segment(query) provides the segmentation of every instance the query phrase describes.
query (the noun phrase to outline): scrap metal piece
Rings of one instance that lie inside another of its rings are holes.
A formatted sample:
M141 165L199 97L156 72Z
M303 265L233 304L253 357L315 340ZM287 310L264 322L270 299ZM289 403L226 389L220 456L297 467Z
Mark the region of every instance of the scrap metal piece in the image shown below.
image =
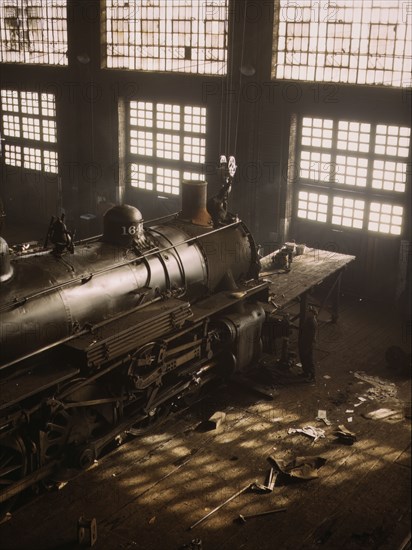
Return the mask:
M189 527L188 529L191 530L202 522L208 518L213 514L219 510L225 505L244 492L249 489L255 484L249 484L238 491L226 500L200 519Z
M335 437L336 435L340 441L348 445L352 445L357 439L356 435L348 429L343 425L339 425L337 430L334 433Z
M209 418L207 422L210 429L219 429L220 425L226 420L226 413L219 411L217 411Z
M93 547L97 540L97 523L95 518L89 519L82 516L78 519L77 528L77 537L79 545L85 547Z
M322 421L326 424L324 425L330 426L331 424L327 417L327 413L326 410L323 410L319 409L317 415L316 420L318 421Z
M314 439L314 443L315 442L319 439L325 437L325 433L323 429L317 428L309 425L302 428L289 428L288 430L288 434L301 433L310 437Z
M257 493L267 493L272 491L270 490L268 486L261 484L256 481L250 485L250 490Z
M398 417L395 419L399 419L402 418L402 414L400 410L391 409L387 408L380 408L378 409L361 415L368 419L379 420L387 419L389 418L394 419L394 417Z
M284 512L288 509L284 508L277 508L279 509L275 509L259 513L254 514L246 515L239 514L238 518L237 519L242 523L246 523L246 520L249 519L264 516L281 512Z
M297 457L288 463L284 460L270 455L268 459L275 467L278 471L287 476L307 480L318 478L318 471L327 461L322 457Z
M194 538L190 543L182 545L179 550L202 550L202 540L199 538Z
M272 467L269 472L268 477L267 483L266 485L270 491L273 491L275 484L278 472L275 472L274 468Z

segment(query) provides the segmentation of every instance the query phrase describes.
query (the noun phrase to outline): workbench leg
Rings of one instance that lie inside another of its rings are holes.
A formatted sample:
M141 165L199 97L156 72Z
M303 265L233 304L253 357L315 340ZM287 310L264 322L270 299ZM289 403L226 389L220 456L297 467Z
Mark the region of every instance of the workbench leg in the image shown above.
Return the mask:
M302 330L304 322L306 318L307 308L308 297L308 293L307 291L300 295L300 302L299 323L299 339L301 336Z
M337 323L339 316L340 295L341 293L341 283L342 273L341 271L338 275L336 282L334 293L332 309L332 315L331 322L333 323Z

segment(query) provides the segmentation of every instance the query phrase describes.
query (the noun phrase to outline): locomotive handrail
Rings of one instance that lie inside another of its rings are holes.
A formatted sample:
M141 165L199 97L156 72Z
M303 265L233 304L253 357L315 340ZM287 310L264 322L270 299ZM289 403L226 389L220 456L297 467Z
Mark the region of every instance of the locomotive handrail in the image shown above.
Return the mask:
M12 302L9 302L0 306L0 311L3 311L27 303L27 301L49 293L72 285L77 282L85 285L85 279L89 280L95 276L123 267L148 258L189 243L197 241L202 238L234 226L243 224L241 220L237 220L237 221L209 231L200 235L195 236L166 247L150 252L145 253L132 259L123 261L103 269L76 277L68 281L56 284L33 294L19 298L16 297Z
M49 253L52 247L48 247L43 249L39 251L28 252L23 255L17 257L21 259L26 258L30 258L35 256L46 255ZM180 212L176 212L169 214L143 222L143 226L145 226L152 223L161 221L170 218L177 217ZM99 239L103 236L103 233L84 238L74 241L74 245L80 245L85 243L89 243L95 241Z
M175 212L170 214L169 214L146 221L143 222L143 226L145 226L152 223L157 222L164 220L168 218L177 217L179 213L180 212ZM102 233L97 235L96 235L75 241L74 244L76 245L84 243L91 242L100 238L104 235Z

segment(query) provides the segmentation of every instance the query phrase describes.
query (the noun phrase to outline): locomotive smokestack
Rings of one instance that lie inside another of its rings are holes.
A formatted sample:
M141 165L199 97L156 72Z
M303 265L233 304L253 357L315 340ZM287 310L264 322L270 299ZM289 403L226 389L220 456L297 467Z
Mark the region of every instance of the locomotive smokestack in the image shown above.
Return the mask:
M179 215L179 218L183 220L188 221L196 225L205 226L209 227L211 224L211 218L206 208L207 192L207 183L202 181L182 181L182 210Z

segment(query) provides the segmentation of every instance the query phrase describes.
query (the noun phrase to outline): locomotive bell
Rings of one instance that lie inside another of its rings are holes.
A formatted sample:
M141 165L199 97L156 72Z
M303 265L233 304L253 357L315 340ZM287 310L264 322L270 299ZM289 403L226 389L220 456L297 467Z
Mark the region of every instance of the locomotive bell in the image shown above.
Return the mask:
M103 221L103 241L122 246L129 246L134 242L138 242L144 239L143 219L140 211L135 207L128 205L118 205L111 208L105 213Z
M0 282L4 282L10 279L13 273L13 269L10 263L10 254L8 245L6 241L0 236Z

